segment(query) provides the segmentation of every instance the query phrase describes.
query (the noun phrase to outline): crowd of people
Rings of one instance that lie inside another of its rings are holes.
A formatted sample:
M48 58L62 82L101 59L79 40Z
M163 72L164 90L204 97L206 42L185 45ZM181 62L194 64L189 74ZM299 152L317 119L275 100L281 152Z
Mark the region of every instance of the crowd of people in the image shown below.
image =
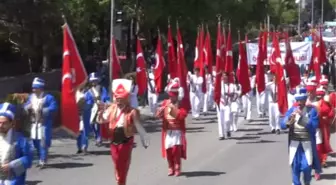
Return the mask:
M281 134L283 130L289 129L289 163L292 169L293 185L300 185L300 175L303 171L305 185L310 185L312 169L315 169L315 177L318 181L322 172L322 167L327 167L327 157L332 151L329 140L331 124L335 124L336 93L328 90L330 76L323 75L321 79L316 79L313 73L303 72L301 83L296 89L289 89L289 82L287 78L289 111L283 116L279 111L276 93L275 74L265 69L266 89L261 93L255 92L256 84L255 76L252 67L249 72L251 91L242 96L240 84L237 82L235 74L222 72L220 100L217 104L214 100L215 77L218 72L214 66L212 70L205 68L205 79L200 74L200 69L196 68L188 74L186 79L169 78L165 90L168 96L162 103L158 103L158 94L154 92L155 87L154 76L151 69L148 73L148 102L153 118L162 120L162 156L168 160L168 176L177 176L181 174L182 158L186 159L187 141L186 134L186 119L190 111L180 103L188 95L191 106L191 115L193 119L197 119L211 111L217 111L218 135L219 140L224 140L231 137L238 129L238 113L243 113L246 121L252 121L252 102L256 96L256 109L259 117L268 117L271 134ZM89 149L89 136L92 131L95 136L95 144L100 147L103 141L109 141L111 154L114 163L116 180L118 185L125 185L128 171L131 161L135 132L139 133L142 144L146 149L149 145L149 137L140 121L141 113L138 108L138 89L134 78L122 79L116 79L112 81L113 98L109 95L109 90L102 85L100 76L96 73L91 73L88 80L88 84L76 92L76 100L80 116L79 133L77 140L77 154L86 154ZM23 106L24 112L30 119L31 129L30 138L27 138L14 128L15 122L16 107L9 103L5 102L0 105L0 185L23 185L26 177L26 170L32 166L34 147L38 157L38 167L42 169L47 165L49 148L51 147L53 119L51 115L56 111L58 106L54 97L44 91L45 83L43 79L35 78L32 83L32 92L27 101ZM188 92L184 91L181 85L182 79L188 84ZM203 81L207 85L204 93Z

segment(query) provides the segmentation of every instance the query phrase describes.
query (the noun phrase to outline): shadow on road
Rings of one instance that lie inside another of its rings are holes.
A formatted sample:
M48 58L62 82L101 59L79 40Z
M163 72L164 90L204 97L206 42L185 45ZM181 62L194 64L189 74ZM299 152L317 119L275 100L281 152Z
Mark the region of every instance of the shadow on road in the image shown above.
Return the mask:
M258 139L261 137L259 136L244 136L240 137L232 137L229 139L240 140L249 140Z
M333 153L328 155L331 156L329 157L336 158L336 152Z
M251 123L246 123L243 125L250 126L266 126L270 124L266 123L255 123L249 122Z
M74 168L80 168L93 166L93 164L91 163L74 163L68 162L70 163L64 162L66 163L60 163L48 164L47 168L65 169Z
M321 181L322 179L329 180L333 180L334 181L336 177L336 173L331 173L333 174L321 174L320 178L321 176Z
M221 172L207 171L193 171L191 172L184 172L181 174L182 176L191 177L195 177L210 176L217 176L221 175L226 174L225 172Z
M256 132L264 130L262 129L258 129L250 128L252 129L246 128L248 129L238 129L239 132Z
M37 185L43 182L44 181L26 181L25 185Z
M336 165L336 161L328 161L325 163L329 166L327 167L335 167Z
M75 154L71 155L67 155L55 154L51 154L47 157L50 159L62 158L66 158L68 159L70 158L71 160L80 161L84 159L80 156Z
M100 151L90 151L89 154L98 156L103 155L110 155L110 150L102 150Z
M239 141L235 144L257 144L270 143L274 143L278 141L264 140L260 140L258 141L248 141L244 142L243 140L243 142Z

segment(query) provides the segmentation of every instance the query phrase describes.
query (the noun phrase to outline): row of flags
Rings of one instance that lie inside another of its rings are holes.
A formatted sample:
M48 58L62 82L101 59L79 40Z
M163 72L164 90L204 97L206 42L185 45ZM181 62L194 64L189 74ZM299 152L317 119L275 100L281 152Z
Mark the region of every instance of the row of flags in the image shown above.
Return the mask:
M247 39L239 41L239 59L236 74L234 72L231 31L230 25L227 34L219 19L217 26L216 51L216 57L213 56L211 45L211 37L207 26L200 26L197 34L195 50L194 67L200 68L200 75L205 79L205 66L209 74L212 74L213 59L215 60L216 72L214 90L214 100L219 105L221 94L221 78L224 72L229 74L229 81L232 82L235 74L238 82L241 86L243 95L251 91L249 72L246 49ZM282 34L275 32L270 33L261 29L258 43L259 51L257 59L256 72L256 88L259 93L263 93L266 90L264 61L268 59L270 64L270 69L275 75L276 88L279 111L283 114L287 111L288 107L287 102L287 91L285 71L289 79L290 88L294 88L300 84L301 80L299 68L295 63L290 44L289 38L287 33ZM62 85L61 114L63 127L71 133L78 133L79 127L79 121L78 110L75 98L76 90L82 87L86 83L87 77L87 73L85 69L80 55L68 24L63 25L63 52ZM162 79L164 72L164 68L168 66L168 72L171 79L179 78L181 86L185 92L189 92L186 80L188 72L184 54L184 50L182 37L178 23L176 32L177 48L174 48L173 36L170 23L168 24L167 39L168 50L167 65L164 59L164 54L160 31L158 31L158 38L155 56L156 60L153 71L155 86L151 90L158 94L164 90ZM136 74L136 81L139 89L138 96L144 95L148 87L151 88L148 79L148 73L140 39L137 37ZM321 34L313 33L313 54L309 69L314 71L318 81L320 77L320 65L326 61L326 57L325 46ZM115 39L112 37L110 47L110 61L114 61L111 66L112 80L120 77L121 68L117 52ZM286 50L286 54L283 65L282 62L279 41L281 36L285 36ZM184 93L185 95L182 100L181 104L185 109L190 110L190 106L189 93ZM271 56L267 59L267 49L268 37L272 37L272 45ZM206 93L206 79L201 90Z

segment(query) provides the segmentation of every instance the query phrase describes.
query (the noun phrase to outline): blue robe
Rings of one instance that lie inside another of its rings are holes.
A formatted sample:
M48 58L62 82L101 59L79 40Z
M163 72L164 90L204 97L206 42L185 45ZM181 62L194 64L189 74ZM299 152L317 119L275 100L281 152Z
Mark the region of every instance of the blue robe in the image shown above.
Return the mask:
M44 135L44 139L42 142L40 139L32 138L33 140L34 146L37 150L39 154L40 158L40 160L46 160L48 149L51 145L52 135L53 115L57 110L58 108L57 103L55 99L52 95L45 93L43 95L44 100L42 108L42 114L43 120L42 127ZM32 98L33 94L31 94L28 99L26 103L24 105L24 109L27 110L27 107L31 105L33 102L32 103Z
M12 131L12 134L9 141L11 148L10 146L9 152L10 154L8 158L10 169L10 173L9 177L5 178L5 180L0 180L0 185L23 185L25 184L26 174L26 170L31 167L32 163L33 156L31 148L31 144L29 142L21 133Z
M318 113L316 109L312 107L307 107L307 111L309 119L309 121L306 127L310 136L311 146L312 144L312 150L313 160L312 167L317 173L321 173L322 172L321 167L321 165L318 158L316 146L316 141L315 134L319 124ZM306 170L305 181L309 181L310 183L311 177L311 167L309 166L305 157L304 151L302 146L301 144L299 145L292 163L292 171L293 181L294 185L301 185L300 180L296 180L300 178L300 174L304 170ZM281 128L283 129L287 129L287 125L286 124L288 120L294 111L299 107L295 106L294 106L289 109L284 117L281 121ZM288 146L290 143L290 139L289 137Z
M82 121L82 128L77 138L77 146L79 150L86 149L88 148L88 140L89 134L91 131L90 122L91 110L94 103L94 99L91 97L87 91L84 95L84 103L82 108L81 106L80 114L80 118Z
M93 92L90 90L89 89L86 93L87 99L87 103L91 105L91 109L85 114L88 114L86 118L85 116L85 119L90 119L87 121L91 122L90 121L92 110L91 110L94 105L95 101L94 102L94 98L95 100ZM92 127L93 128L91 128L95 135L95 138L97 142L100 142L101 140L100 125L96 123L95 124L95 120L93 120ZM101 102L106 103L110 101L109 93L106 88L101 86L100 93L100 100Z

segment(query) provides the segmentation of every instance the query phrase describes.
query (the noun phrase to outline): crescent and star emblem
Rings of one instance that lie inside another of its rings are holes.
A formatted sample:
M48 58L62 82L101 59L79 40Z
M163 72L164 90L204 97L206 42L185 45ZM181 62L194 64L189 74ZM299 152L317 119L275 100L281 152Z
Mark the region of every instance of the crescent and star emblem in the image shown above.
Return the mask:
M160 58L158 54L156 52L155 56L156 60L156 63L154 69L157 69L159 66L160 62Z
M198 48L196 46L195 51L195 56L194 60L196 61L198 58L198 54L199 56L198 52Z

